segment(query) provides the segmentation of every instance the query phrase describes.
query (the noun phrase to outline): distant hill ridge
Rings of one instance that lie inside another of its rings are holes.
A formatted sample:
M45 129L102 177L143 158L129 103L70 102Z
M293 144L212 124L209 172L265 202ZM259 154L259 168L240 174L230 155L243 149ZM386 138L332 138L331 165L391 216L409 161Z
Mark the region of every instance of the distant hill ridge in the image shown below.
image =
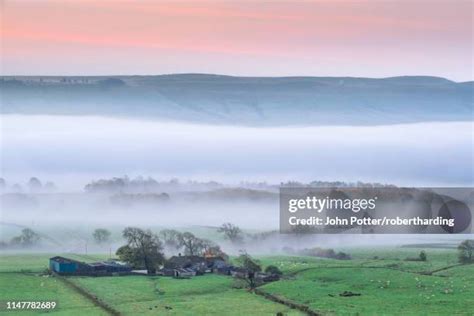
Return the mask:
M300 125L370 125L440 121L472 121L474 104L474 82L457 83L444 78L427 76L405 76L376 79L348 77L241 77L205 74L173 74L150 76L0 76L0 90L2 94L1 113L35 114L94 115L180 121L200 123L263 126Z

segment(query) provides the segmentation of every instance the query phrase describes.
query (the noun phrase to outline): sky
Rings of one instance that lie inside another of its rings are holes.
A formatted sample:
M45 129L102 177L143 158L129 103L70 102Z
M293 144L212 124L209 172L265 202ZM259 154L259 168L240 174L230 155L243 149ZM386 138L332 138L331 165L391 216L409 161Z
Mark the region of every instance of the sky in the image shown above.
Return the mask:
M2 33L1 75L106 75L129 74L206 73L253 76L328 76L385 77L403 75L435 75L458 81L473 80L473 23L474 1L467 0L361 1L348 0L284 1L150 1L94 1L84 0L56 1L46 0L40 1L0 0Z

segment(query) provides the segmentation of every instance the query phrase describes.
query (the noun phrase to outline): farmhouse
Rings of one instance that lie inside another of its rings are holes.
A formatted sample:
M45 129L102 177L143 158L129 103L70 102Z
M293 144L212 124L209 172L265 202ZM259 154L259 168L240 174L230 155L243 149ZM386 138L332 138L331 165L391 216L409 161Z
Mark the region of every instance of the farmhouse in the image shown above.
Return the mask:
M212 270L217 268L227 266L226 261L222 257L218 256L212 257L190 256L184 256L178 255L180 256L174 256L167 260L164 265L164 268L169 268L173 269L178 268L191 268L197 271L207 272L211 272Z
M208 273L222 271L226 270L220 274L226 274L230 275L230 267L222 257L218 256L211 257L193 256L185 256L177 255L179 256L174 256L169 259L164 263L164 267L160 270L161 274L165 276L184 277L184 276L188 277L196 275L201 275L207 272Z
M207 264L204 257L196 256L184 256L178 255L180 256L174 256L167 260L164 264L164 269L191 269L195 271L199 274L200 273L204 273L207 268Z
M223 269L227 267L232 267L228 265L225 259L219 256L214 256L216 257L208 257L204 258L206 259L207 268L214 272L219 269Z
M87 263L59 256L50 258L49 263L49 267L51 271L61 275L85 275L96 276L107 275L126 274L130 273L132 269L127 265L117 261L105 261L101 262Z
M229 275L230 276L235 268L234 266L229 266L225 265L225 266L218 267L213 269L213 272L217 274L225 275Z

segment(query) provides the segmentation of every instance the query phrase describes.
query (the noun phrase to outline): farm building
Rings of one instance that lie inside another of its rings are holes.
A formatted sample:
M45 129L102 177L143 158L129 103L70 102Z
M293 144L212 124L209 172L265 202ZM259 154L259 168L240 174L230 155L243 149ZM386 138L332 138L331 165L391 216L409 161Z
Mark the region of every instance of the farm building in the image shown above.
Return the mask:
M196 256L184 256L178 255L180 256L174 256L167 260L164 265L164 268L169 268L173 269L180 268L186 268L201 269L205 270L207 268L207 264L205 259L204 257Z
M126 274L131 272L131 268L127 265L124 264L117 261L105 261L103 262L87 263L63 257L57 256L50 258L49 263L50 270L56 273L63 275L90 275L94 276L105 275L122 274Z
M235 267L235 268L230 270L231 275L236 278L247 278L250 276L250 272L247 269L239 267Z
M59 274L86 274L91 272L91 267L86 263L71 259L57 256L49 259L49 264L50 270Z
M179 269L174 269L174 273L173 277L178 278L189 278L196 275L196 271L190 268L186 268L182 269L183 268L177 268Z
M228 264L227 264L225 259L219 256L215 256L217 257L207 257L205 258L207 266L207 268L213 270L221 268L228 267Z
M231 275L233 270L235 270L235 267L233 266L223 265L225 266L220 266L216 268L212 269L213 273L224 275Z
M194 268L199 267L205 269L212 269L224 266L226 265L226 261L221 257L218 256L214 257L189 256L184 256L178 255L180 256L174 256L167 260L164 265L165 268Z
M221 257L216 256L216 257L187 256L186 256L174 256L167 260L164 265L163 269L160 271L162 275L167 276L171 276L178 277L187 273L184 271L192 271L193 275L201 275L207 272L217 272L217 269L223 269L227 267L225 260ZM226 269L226 272L221 274L226 274L231 275ZM192 275L187 274L188 277Z
M198 275L197 274L197 273L194 269L190 268L164 268L159 271L159 275L166 276L168 276L176 278L187 278Z
M116 261L105 261L103 262L97 262L89 264L92 268L95 273L99 274L104 273L102 274L126 273L131 272L132 268L127 265Z

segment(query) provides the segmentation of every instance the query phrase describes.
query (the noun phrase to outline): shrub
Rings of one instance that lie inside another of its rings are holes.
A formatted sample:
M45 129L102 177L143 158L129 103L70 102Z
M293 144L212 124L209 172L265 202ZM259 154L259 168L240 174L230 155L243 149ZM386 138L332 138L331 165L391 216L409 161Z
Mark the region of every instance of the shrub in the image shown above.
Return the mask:
M278 276L282 275L282 274L281 270L277 267L273 265L270 265L265 268L265 273L273 275L278 275Z
M463 263L467 263L474 262L474 256L473 258L474 252L474 240L466 240L464 241L458 245L458 257L460 262Z

